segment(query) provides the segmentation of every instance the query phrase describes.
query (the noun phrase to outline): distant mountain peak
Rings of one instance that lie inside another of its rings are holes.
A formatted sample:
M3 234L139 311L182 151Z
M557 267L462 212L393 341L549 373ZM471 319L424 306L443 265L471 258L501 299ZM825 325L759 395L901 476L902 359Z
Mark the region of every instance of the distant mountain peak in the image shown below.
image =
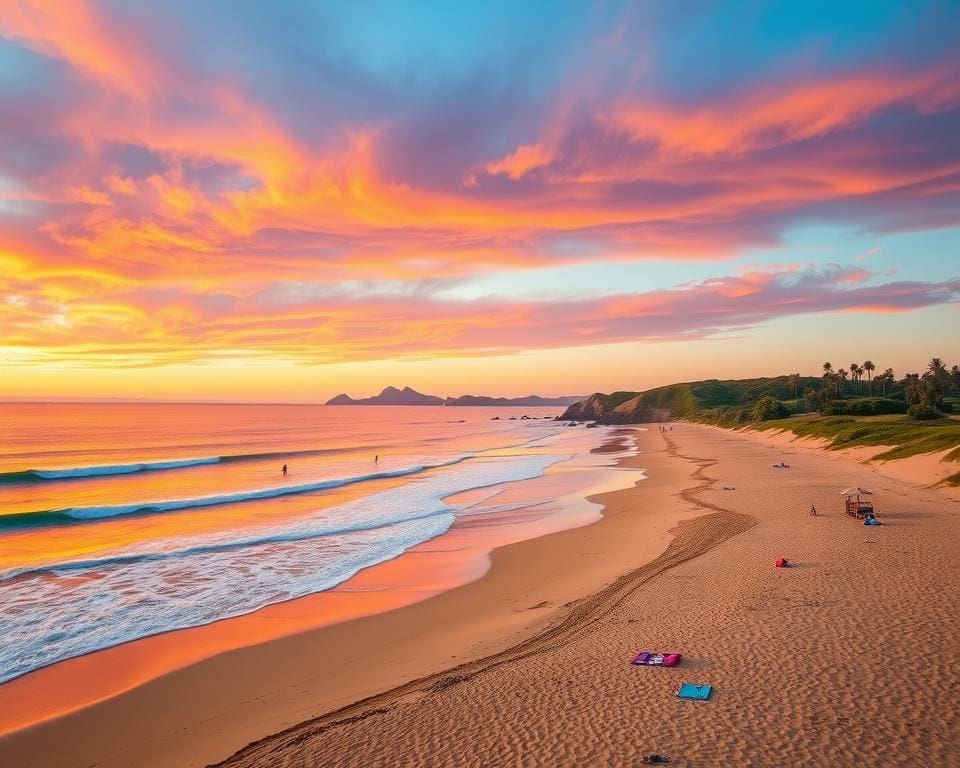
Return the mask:
M422 394L407 386L400 390L393 386L387 386L376 396L367 398L355 399L345 394L338 395L328 401L326 405L442 405L445 401L439 397Z
M377 396L355 399L346 394L340 394L328 401L326 405L441 405L466 406L522 406L526 407L567 406L580 400L580 396L546 398L534 395L518 398L494 397L466 395L456 398L442 398L421 393L408 386L404 386L402 390L392 386L387 386Z

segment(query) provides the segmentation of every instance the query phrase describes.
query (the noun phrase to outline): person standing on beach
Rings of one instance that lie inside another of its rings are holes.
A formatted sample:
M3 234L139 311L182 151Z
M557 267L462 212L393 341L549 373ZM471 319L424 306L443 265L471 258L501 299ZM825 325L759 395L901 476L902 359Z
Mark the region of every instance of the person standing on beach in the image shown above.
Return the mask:
M375 455L375 464L378 464L379 455Z
M288 468L287 464L283 464L281 472L283 477L286 477L288 474Z

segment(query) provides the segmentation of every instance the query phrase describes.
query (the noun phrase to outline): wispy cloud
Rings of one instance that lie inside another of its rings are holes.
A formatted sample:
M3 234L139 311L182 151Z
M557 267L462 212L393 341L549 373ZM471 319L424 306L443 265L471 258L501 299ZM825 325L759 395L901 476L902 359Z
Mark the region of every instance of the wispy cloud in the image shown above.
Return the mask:
M723 262L755 244L776 247L797 223L838 224L874 233L960 224L960 55L947 44L902 45L888 58L851 43L851 60L806 67L803 40L748 73L710 72L708 88L676 84L670 46L655 47L657 22L680 28L667 12L552 21L556 41L543 41L544 19L530 18L530 39L443 54L451 59L448 78L382 67L383 43L374 35L352 55L329 56L314 41L334 20L306 15L276 38L264 33L253 9L239 10L229 31L175 6L157 5L137 12L101 3L13 0L0 6L0 41L24 87L1 89L0 181L0 314L6 344L45 350L52 358L150 364L247 354L322 361L470 351L474 353L619 341L702 337L801 312L898 311L956 301L956 282L882 282L864 270L819 269L724 275ZM675 289L575 302L445 302L436 289L491 270L528 270L597 258L713 261L720 277ZM253 68L246 42L260 41ZM945 7L942 27L956 22L956 13Z
M701 339L744 330L779 318L823 312L902 312L960 302L960 279L937 282L885 281L858 267L829 266L822 268L782 268L691 282L671 289L613 295L587 300L543 301L503 301L492 298L454 302L437 295L346 286L340 291L321 286L276 283L246 297L207 293L116 293L97 302L65 306L39 295L10 295L0 314L13 346L44 349L51 359L111 361L120 365L150 365L203 360L227 353L238 356L279 357L307 362L336 362L417 356L484 355L538 348L572 347L611 342Z

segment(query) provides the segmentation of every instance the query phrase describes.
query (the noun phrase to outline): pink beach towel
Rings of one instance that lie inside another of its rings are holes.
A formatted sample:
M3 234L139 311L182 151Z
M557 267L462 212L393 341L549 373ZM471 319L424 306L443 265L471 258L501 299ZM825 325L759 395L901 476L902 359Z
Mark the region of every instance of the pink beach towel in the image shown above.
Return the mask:
M644 651L638 654L630 663L634 665L657 666L675 667L680 663L682 656L680 653L657 653Z

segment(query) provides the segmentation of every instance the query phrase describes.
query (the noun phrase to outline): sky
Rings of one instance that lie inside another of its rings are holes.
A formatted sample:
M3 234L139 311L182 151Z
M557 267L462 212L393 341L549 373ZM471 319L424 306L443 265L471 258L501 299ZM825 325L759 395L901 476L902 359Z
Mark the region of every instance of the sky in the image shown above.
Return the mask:
M901 375L935 357L960 360L960 2L475 2L270 3L245 1L1 0L0 13L0 397L127 397L312 402L343 392L365 397L390 384L438 394L563 395L646 387L686 380L818 372L826 359L842 367L868 359Z

